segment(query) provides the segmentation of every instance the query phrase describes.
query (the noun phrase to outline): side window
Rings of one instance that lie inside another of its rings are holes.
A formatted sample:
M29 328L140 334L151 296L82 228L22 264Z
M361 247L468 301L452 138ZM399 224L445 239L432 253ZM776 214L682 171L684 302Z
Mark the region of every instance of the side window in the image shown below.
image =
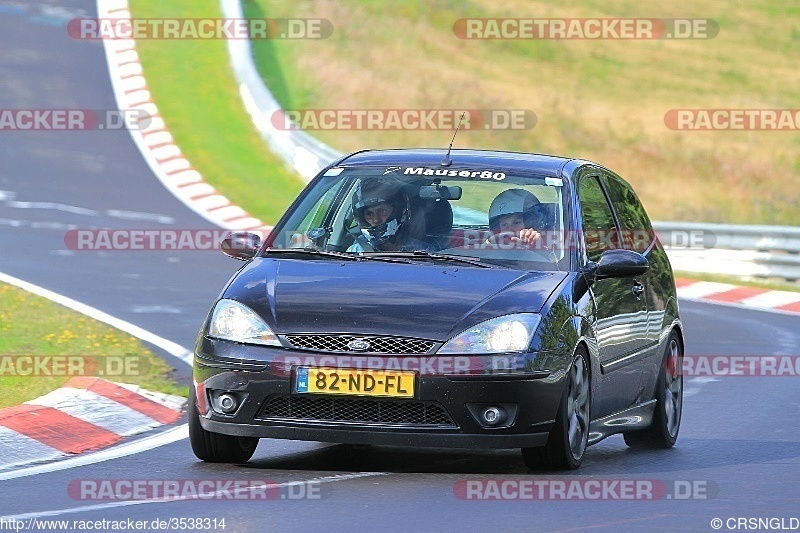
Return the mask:
M320 226L332 203L341 186L343 181L338 183L333 187L327 191L311 209L298 226L297 231L306 232Z
M654 238L652 226L644 208L630 187L616 179L608 176L603 176L603 181L619 220L622 231L622 241L626 248L642 253L647 250Z
M337 180L326 186L320 185L313 191L319 195L312 195L305 198L302 203L294 212L293 218L288 221L284 227L288 229L282 234L275 239L275 247L303 247L315 244L314 240L327 236L327 231L321 227L333 204L339 191L346 180ZM305 213L302 219L298 219L297 214ZM287 228L295 228L290 230Z
M583 236L588 259L592 261L598 261L604 250L620 248L616 224L611 209L596 177L588 177L581 182L578 192L578 196L581 208Z

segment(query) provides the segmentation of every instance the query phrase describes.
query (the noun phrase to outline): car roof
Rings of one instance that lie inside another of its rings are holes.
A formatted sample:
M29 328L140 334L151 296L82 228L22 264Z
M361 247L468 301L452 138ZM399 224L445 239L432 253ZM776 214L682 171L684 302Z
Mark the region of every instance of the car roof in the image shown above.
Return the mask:
M452 162L451 168L498 168L512 171L531 172L547 176L558 176L561 169L574 159L550 155L488 150L464 149L453 149L450 153L450 158ZM338 161L337 166L364 165L410 165L430 167L440 167L442 160L446 154L446 149L402 149L368 150L353 153Z

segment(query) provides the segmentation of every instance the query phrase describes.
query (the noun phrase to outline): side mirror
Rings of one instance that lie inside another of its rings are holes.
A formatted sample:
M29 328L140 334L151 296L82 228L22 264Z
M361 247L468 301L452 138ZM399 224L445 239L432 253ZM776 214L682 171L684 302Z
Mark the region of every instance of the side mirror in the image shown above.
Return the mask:
M255 233L245 232L230 232L220 243L220 248L222 252L231 257L240 260L247 261L253 258L261 245L261 237Z
M604 251L596 265L595 273L595 279L629 277L644 274L649 268L649 264L646 258L641 254L630 250L617 249Z

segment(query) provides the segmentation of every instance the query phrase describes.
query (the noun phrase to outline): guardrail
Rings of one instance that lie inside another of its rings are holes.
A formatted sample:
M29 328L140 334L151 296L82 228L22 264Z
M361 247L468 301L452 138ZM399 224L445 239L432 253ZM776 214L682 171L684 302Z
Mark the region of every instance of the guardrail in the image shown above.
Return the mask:
M654 222L654 227L661 235L674 269L687 272L717 273L743 277L775 277L793 281L800 281L800 228L781 226L753 226L676 222ZM243 101L261 135L273 151L284 159L288 165L308 181L325 166L343 154L300 130L278 130L272 123L272 117L282 109L265 84L255 65L249 40L228 39L227 43L232 65ZM240 0L219 0L225 18L244 18Z
M258 130L273 152L281 156L290 168L296 171L308 181L314 177L322 168L342 155L337 151L300 130L279 130L272 125L272 117L282 109L262 80L253 60L251 45L249 39L228 39L227 44L232 66L244 104ZM245 17L239 0L220 0L223 16L228 19L240 19Z
M660 235L674 269L689 272L714 273L743 277L777 278L795 282L800 281L800 228L791 226L741 225L677 222L654 222L654 227Z

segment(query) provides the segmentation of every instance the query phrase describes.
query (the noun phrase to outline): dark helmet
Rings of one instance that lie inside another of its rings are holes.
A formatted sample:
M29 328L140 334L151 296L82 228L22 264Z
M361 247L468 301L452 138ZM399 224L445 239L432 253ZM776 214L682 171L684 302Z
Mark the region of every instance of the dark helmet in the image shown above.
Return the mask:
M358 224L362 233L370 245L377 246L391 239L398 233L409 218L409 198L398 182L379 179L367 179L360 182L353 196L352 205L354 218ZM388 202L392 207L392 215L383 223L374 227L367 222L364 216L364 209Z
M530 192L523 189L508 189L497 196L492 202L489 211L489 221L490 229L495 232L499 232L499 218L506 215L519 214L523 216L525 227L532 228L536 226L539 215L539 211L538 207L540 202L536 196Z

